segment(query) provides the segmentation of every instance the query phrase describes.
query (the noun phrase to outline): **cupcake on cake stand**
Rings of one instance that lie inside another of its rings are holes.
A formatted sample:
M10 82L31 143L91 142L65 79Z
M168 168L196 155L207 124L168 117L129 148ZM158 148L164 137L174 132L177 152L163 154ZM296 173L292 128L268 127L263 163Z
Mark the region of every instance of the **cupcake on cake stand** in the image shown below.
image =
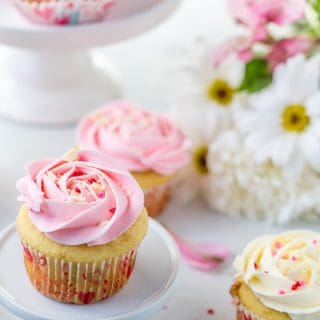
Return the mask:
M104 58L94 56L89 49L125 40L150 29L168 17L178 5L181 0L118 0L110 12L106 20L96 23L62 27L33 24L20 15L8 0L3 0L0 5L0 44L4 45L0 47L0 114L18 121L45 124L63 124L73 122L77 120L91 109L108 100L119 97L121 90L119 82L119 75L115 67Z

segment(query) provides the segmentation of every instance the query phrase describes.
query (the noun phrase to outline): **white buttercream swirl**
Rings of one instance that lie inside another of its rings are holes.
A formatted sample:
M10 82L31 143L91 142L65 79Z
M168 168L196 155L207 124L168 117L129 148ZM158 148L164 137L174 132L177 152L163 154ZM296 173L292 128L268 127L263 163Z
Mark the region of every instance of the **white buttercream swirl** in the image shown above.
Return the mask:
M264 305L280 312L285 312L294 320L315 320L320 319L320 234L314 232L303 230L297 230L284 233L277 236L263 236L249 243L242 254L236 258L235 265L237 272L237 276L243 278L245 282Z

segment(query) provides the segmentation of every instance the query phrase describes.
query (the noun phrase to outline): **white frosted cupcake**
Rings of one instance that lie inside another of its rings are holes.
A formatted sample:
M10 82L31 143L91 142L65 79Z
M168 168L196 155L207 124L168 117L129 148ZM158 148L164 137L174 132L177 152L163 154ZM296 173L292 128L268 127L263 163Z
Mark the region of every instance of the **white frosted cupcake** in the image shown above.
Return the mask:
M298 230L288 232L275 236L264 236L252 241L245 249L241 255L236 258L235 265L237 273L235 282L231 289L231 293L237 305L237 320L320 320L320 234L310 231Z

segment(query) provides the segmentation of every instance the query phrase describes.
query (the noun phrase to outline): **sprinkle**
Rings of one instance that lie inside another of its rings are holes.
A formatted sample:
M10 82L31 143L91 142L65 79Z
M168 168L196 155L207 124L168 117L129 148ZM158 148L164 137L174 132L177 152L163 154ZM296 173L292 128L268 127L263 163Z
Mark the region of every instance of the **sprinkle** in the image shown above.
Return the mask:
M284 295L286 292L283 290L279 290L278 293L280 295Z
M269 271L264 271L265 274L269 274Z
M75 146L63 155L63 159L67 161L71 162L79 160L78 150L79 149Z
M254 267L257 271L258 268L258 265L255 261L254 266Z
M164 305L162 309L164 310L168 309L168 306L166 305Z
M316 245L317 245L317 240L315 240L317 239L313 240L313 244Z
M301 287L304 286L304 281L297 281L291 286L291 290L293 291L297 290Z
M276 249L279 249L283 246L282 245L278 240L275 244Z
M99 198L101 199L105 197L105 191L101 191L97 192L98 199Z
M291 260L292 258L292 261L297 261L298 260L296 256L292 256Z
M209 308L207 311L207 314L212 315L216 314L215 313L215 310L213 308Z
M117 208L113 208L109 209L110 212L114 214L116 209Z

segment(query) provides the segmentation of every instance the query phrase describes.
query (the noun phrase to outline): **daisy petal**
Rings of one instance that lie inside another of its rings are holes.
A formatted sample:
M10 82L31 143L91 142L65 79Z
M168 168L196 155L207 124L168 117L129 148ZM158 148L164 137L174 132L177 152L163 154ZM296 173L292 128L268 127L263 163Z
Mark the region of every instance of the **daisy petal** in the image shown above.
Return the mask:
M310 134L306 134L301 137L300 141L300 145L304 155L306 159L312 167L312 168L318 172L320 172L320 140Z

